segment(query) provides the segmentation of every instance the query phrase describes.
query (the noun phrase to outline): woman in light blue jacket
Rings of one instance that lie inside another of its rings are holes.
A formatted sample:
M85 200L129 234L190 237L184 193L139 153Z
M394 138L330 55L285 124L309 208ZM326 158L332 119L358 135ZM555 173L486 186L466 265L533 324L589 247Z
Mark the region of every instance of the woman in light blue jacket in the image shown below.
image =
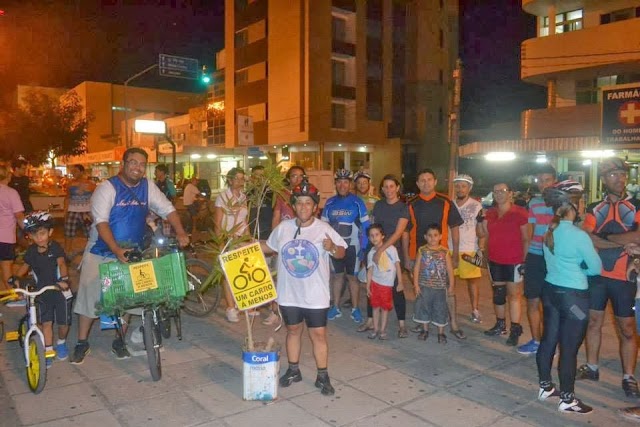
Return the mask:
M569 413L588 414L593 409L575 397L574 388L577 365L577 352L584 339L589 320L589 294L587 276L599 274L602 268L600 259L587 233L574 225L578 217L577 205L583 191L582 185L574 181L563 181L545 190L543 196L547 205L554 209L554 217L544 238L543 251L547 269L546 282L543 290L544 332L536 357L540 387L537 399L543 401L551 397L560 397L558 411ZM556 347L559 347L559 373L560 391L558 392L552 382L551 370Z

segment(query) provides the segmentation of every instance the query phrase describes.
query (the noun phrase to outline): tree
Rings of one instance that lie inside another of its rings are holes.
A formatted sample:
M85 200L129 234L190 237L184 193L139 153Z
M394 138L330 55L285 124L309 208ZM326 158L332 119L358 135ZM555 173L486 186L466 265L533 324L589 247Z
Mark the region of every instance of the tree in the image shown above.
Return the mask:
M87 137L88 127L91 116L84 114L84 110L79 97L75 91L68 92L58 100L42 92L35 90L30 90L23 99L23 106L12 114L9 126L13 129L7 133L11 140L8 145L13 158L17 154L23 154L32 164L39 164L48 161L55 167L55 160L61 156L69 156L83 154L86 150L85 142Z

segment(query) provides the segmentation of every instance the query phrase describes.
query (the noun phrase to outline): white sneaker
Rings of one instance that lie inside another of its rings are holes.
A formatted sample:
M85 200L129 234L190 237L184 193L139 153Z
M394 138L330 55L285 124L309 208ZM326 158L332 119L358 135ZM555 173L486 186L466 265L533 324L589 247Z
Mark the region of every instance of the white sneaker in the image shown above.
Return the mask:
M256 309L248 311L248 315L251 317L258 317L260 316L260 312Z
M572 402L568 402L560 401L558 408L559 412L569 413L584 414L588 414L592 412L593 408L585 404L578 399L574 398Z
M143 334L140 328L136 328L131 334L130 340L132 343L139 344L143 343L144 339Z
M544 401L548 399L548 398L555 397L559 398L560 394L558 390L556 390L556 388L552 386L550 389L546 390L545 389L541 387L539 388L538 399L540 401Z
M279 317L276 313L272 312L271 312L268 317L261 322L264 325L271 326L275 324L279 321Z
M228 308L226 311L226 318L228 322L235 323L239 322L238 311L237 309L233 308Z

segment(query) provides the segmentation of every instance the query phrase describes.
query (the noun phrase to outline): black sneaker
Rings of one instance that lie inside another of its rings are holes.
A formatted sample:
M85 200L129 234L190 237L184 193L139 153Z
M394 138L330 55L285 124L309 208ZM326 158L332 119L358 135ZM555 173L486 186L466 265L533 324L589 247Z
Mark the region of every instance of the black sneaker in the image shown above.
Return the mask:
M77 343L74 349L73 356L70 362L72 364L78 365L82 364L85 358L90 352L90 346L88 342L86 343Z
M551 387L545 388L539 387L538 400L540 401L544 401L550 398L559 398L560 396L560 392L556 389L554 385L552 383Z
M324 377L317 377L317 378L315 382L315 387L321 389L321 394L326 395L333 395L335 394L335 390L331 384L328 376Z
M483 332L487 336L493 336L506 335L506 326L504 322L499 322L499 321L490 329Z
M574 398L571 402L560 401L558 408L558 412L581 414L588 414L592 412L593 408L585 404L580 400Z
M295 382L299 382L303 379L302 378L300 370L295 370L295 371L290 368L288 368L284 375L280 377L279 382L280 386L283 387L287 387L291 385L291 384Z
M624 390L626 397L635 398L640 397L640 390L639 390L637 381L633 376L629 378L622 380L622 389Z
M112 344L112 353L115 354L116 358L120 360L130 358L131 356L122 339L118 338L115 338Z
M599 381L599 369L593 370L586 364L582 364L577 370L576 375L576 380L586 380Z
M509 346L517 346L519 339L519 338L522 334L523 330L522 331L522 326L518 324L519 325L512 325L510 329L510 333L506 343Z

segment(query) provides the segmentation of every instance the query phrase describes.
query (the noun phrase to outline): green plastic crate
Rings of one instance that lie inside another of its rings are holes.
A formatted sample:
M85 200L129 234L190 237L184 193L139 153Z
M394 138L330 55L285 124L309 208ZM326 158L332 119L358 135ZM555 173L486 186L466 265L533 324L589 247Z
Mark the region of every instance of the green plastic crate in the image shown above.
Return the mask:
M162 257L143 261L138 263L128 263L114 262L104 263L99 266L102 295L102 299L98 307L98 313L112 314L115 309L127 309L142 306L147 304L174 303L182 301L188 290L188 286L184 253L178 252L166 255ZM143 290L135 293L131 272L131 268L139 273L142 281L139 277L136 283L143 289L149 285L153 286L157 283L157 288ZM149 262L155 276L155 281L149 270Z

